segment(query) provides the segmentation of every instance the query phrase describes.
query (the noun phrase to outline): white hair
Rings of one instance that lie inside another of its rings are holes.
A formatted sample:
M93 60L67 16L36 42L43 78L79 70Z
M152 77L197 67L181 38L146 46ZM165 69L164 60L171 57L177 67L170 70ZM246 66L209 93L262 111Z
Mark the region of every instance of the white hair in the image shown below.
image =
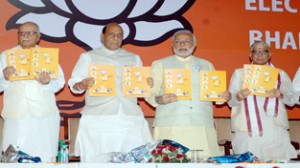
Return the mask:
M175 32L172 37L172 42L176 41L175 40L175 36L177 36L177 35L182 33L183 34L190 34L192 36L193 44L193 45L196 44L196 36L189 30L180 30L176 32Z

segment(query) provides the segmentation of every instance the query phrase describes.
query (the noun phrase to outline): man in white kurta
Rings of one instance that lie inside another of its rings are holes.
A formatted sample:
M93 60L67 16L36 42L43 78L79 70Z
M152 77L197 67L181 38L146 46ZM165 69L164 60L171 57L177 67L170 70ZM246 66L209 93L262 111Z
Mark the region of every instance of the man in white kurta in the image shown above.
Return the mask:
M242 89L243 77L243 69L236 69L231 79L229 89L232 95L232 99L227 103L232 107L231 116L232 138L232 145L234 153L239 154L244 153L249 151L262 161L275 160L288 160L297 156L296 152L290 142L289 133L288 131L289 127L288 119L285 105L292 106L294 105L297 98L289 77L283 70L280 70L278 77L276 86L271 90L269 92L269 96L265 97L252 95L250 89ZM251 46L250 55L254 65L267 65L274 67L272 64L268 63L270 59L271 55L269 46L264 41L257 41Z
M82 54L75 66L70 80L68 81L71 91L76 94L80 94L85 92L85 105L81 112L82 116L80 120L75 149L75 154L81 156L81 162L109 162L109 155L113 152L128 152L134 148L144 145L152 140L147 121L145 120L143 112L139 106L136 98L132 98L124 97L122 93L122 68L126 66L143 66L139 56L120 48L123 37L123 30L117 23L111 23L104 28L101 38L104 46L87 52ZM95 96L89 96L89 89L94 83L93 78L88 78L88 65L111 65L115 66L115 72L116 96L112 97L108 96L103 96L99 97Z
M206 101L200 101L200 70L214 70L214 66L209 61L193 56L192 53L196 44L196 38L190 31L184 30L175 33L172 38L173 48L175 55L163 58L152 63L151 70L151 75L155 84L151 90L151 97L146 99L152 106L156 108L154 124L154 139L168 139L173 140L187 147L191 150L199 150L201 151L200 155L204 158L211 156L215 156L222 155L219 149L216 133L213 120L213 106L212 102ZM163 76L164 69L168 68L176 68L189 69L191 70L192 90L192 100L177 100L176 94L165 94L164 89ZM227 91L221 96L229 100L230 95Z
M298 95L298 99L297 104L300 105L300 69L299 67L294 77L292 84L294 88Z
M63 72L59 65L59 74L57 79L50 79L48 73L44 72L40 74L38 79L34 80L21 80L11 81L7 79L16 70L11 66L7 66L6 56L6 52L1 53L0 68L4 71L0 75L0 92L4 91L2 115L4 120L3 139L2 149L5 151L10 144L18 148L22 151L32 156L37 156L41 158L42 162L55 162L58 150L60 120L59 111L56 105L55 93L59 91L64 85L65 81ZM39 47L36 44L40 37L39 28L35 23L27 22L20 26L18 33L19 45L11 49L23 49L35 47Z

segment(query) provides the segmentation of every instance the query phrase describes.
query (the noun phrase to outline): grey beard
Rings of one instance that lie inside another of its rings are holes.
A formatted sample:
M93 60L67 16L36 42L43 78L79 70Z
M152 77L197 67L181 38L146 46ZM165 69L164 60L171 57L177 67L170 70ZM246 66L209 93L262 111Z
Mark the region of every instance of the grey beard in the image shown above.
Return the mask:
M191 55L192 55L193 51L194 51L194 47L192 47L188 49L187 50L185 53L180 53L178 49L175 49L173 46L173 52L176 53L174 54L179 56L182 57L187 57Z

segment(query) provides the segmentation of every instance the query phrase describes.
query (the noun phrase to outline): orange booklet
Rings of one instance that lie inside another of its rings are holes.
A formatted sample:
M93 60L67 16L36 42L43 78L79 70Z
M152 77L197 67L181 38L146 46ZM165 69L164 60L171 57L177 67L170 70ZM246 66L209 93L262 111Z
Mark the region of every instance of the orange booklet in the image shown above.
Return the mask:
M177 95L178 100L191 100L192 96L191 87L191 73L190 69L165 69L164 72L164 84L165 92L166 94L171 93L173 93Z
M32 66L31 71L33 75L37 77L41 72L48 72L50 76L50 78L57 78L58 76L58 68L59 62L58 58L59 54L59 49L55 48L33 48L32 51L32 57L33 55L32 62Z
M16 69L15 73L11 76L9 80L26 80L33 79L33 76L30 74L31 70L31 50L29 49L22 49L18 50L7 50L6 53L7 66L12 66Z
M200 100L205 101L227 101L223 98L221 98L221 94L225 91L226 91L226 71L221 71L205 70L201 70L200 73Z
M115 66L111 65L89 65L88 70L88 77L92 77L95 79L95 83L94 84L89 90L89 95L92 96L115 96L116 94L115 75Z
M264 96L264 97L268 96L268 92L276 87L277 80L279 72L279 69L270 67L271 66L254 65L250 64L246 64L244 65L243 76L243 89L247 88L250 89L253 95Z
M130 66L126 66L128 67L123 67L123 95L126 97L149 97L150 95L150 87L147 82L147 78L150 77L150 67L144 67Z
M50 78L57 78L58 76L58 65L59 49L55 48L30 48L32 49L27 49L7 50L6 53L7 61L7 65L15 67L16 71L10 79L11 80L31 80L38 77L39 74L44 71L48 72L50 76Z

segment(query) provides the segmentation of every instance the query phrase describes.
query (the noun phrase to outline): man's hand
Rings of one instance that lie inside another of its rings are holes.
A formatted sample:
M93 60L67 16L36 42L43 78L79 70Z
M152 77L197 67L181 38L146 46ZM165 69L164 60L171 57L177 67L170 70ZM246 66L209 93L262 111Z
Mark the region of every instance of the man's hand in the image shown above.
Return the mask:
M39 75L38 79L35 80L39 81L42 85L46 85L50 83L50 74L49 76L48 72L41 72Z
M224 98L226 101L227 103L231 98L232 97L230 92L229 91L225 91L221 94L221 98Z
M249 89L244 89L240 90L237 94L236 97L238 101L244 100L251 92Z
M93 86L94 82L95 82L93 77L89 77L84 79L80 82L76 83L73 87L74 89L80 91L89 89Z
M170 94L160 95L162 96L157 96L155 97L155 101L159 104L163 105L168 104L174 102L178 101L177 100L177 96L175 94L171 93Z
M279 89L273 89L268 92L269 96L267 97L273 98L277 97L278 98L283 98L283 94L281 93Z
M147 79L147 83L150 87L151 89L153 87L154 83L153 78L152 77L148 77Z
M9 79L15 72L15 68L12 66L7 66L7 67L3 69L4 78L7 80L9 80Z

